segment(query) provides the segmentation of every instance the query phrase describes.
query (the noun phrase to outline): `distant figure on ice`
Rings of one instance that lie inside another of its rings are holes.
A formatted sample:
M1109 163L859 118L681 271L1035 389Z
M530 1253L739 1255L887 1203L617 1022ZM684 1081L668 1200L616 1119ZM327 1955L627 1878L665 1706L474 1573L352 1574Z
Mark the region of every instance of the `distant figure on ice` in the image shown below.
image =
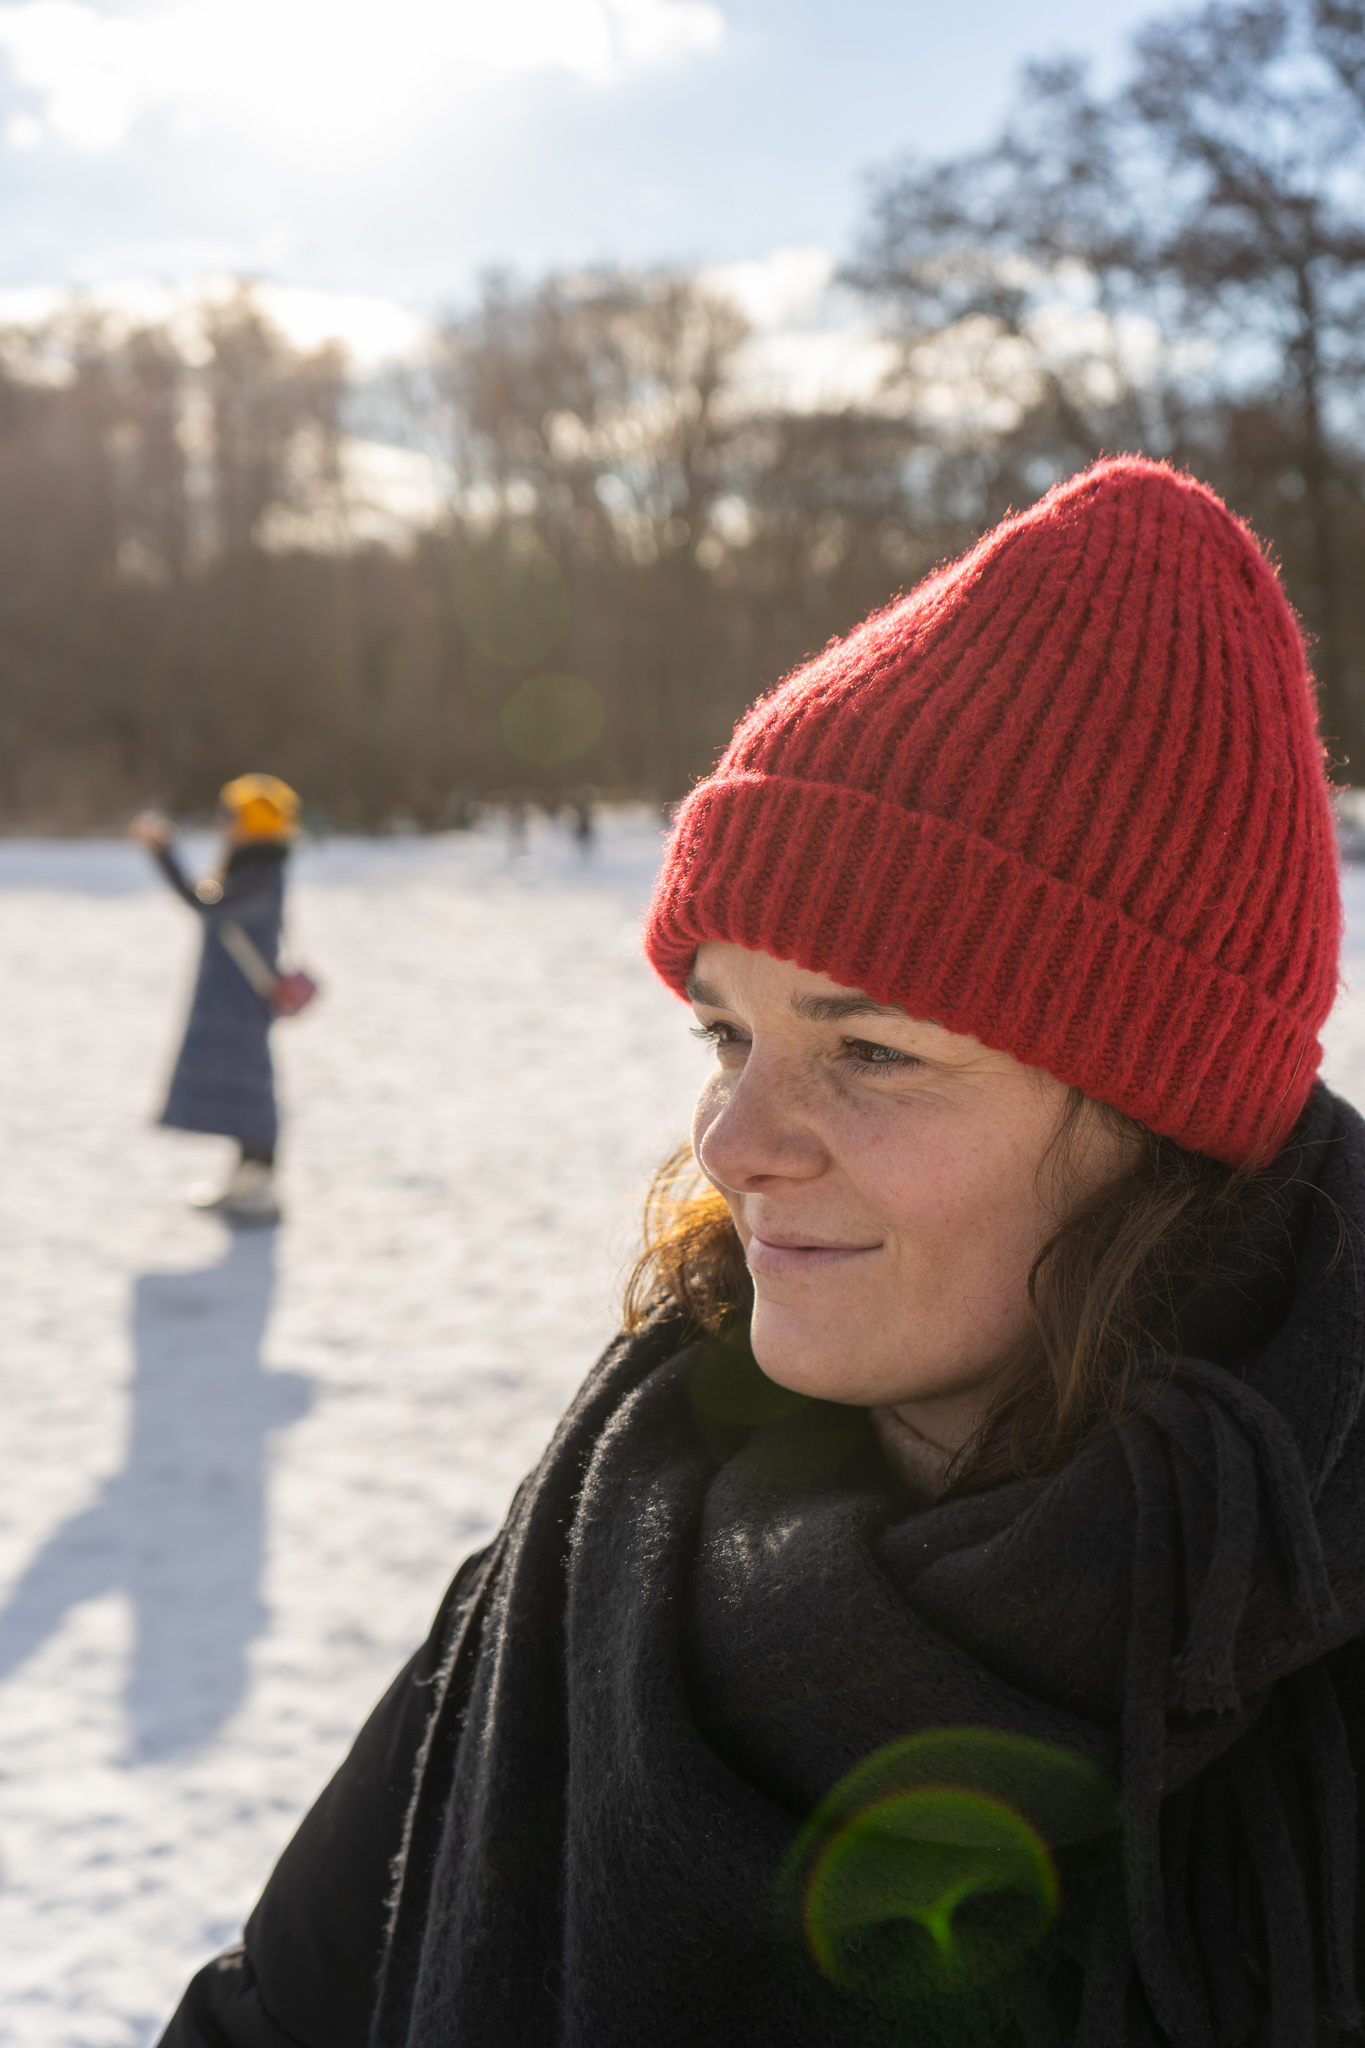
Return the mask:
M276 971L283 912L284 867L298 823L299 798L287 784L272 775L246 774L225 785L219 798L226 856L218 873L191 884L174 854L174 826L158 813L146 812L133 819L129 834L151 850L171 885L203 920L203 951L188 1022L160 1123L171 1128L224 1135L238 1141L240 1153L225 1189L199 1203L238 1224L270 1224L279 1219L273 1173L279 1128L269 1044L272 1007L260 983Z
M569 824L572 836L581 856L586 859L592 854L596 837L596 791L591 787L583 787L574 791L568 799Z

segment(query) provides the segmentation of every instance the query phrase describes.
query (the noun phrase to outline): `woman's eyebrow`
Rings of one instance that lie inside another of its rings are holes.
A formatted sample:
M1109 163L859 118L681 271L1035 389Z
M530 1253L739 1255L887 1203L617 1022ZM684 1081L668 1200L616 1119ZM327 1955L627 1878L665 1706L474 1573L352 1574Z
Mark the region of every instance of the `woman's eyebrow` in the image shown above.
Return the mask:
M791 1002L792 1012L805 1021L838 1021L861 1014L887 1015L903 1019L908 1015L900 1006L879 1003L862 994L852 993L843 996L821 995L792 996ZM685 984L685 991L691 1002L713 1008L726 1008L723 996L710 984L695 974L690 974Z
M861 1014L885 1015L905 1020L908 1014L898 1005L881 1004L866 996L858 994L850 994L846 996L798 995L791 998L791 1007L796 1015L806 1021L838 1021Z

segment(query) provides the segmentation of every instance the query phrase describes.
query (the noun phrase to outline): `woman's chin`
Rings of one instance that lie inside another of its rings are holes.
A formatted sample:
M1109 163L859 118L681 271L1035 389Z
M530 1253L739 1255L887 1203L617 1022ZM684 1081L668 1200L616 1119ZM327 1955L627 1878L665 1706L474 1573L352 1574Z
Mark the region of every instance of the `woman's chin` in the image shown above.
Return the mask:
M877 1375L859 1367L859 1349L855 1337L851 1342L846 1327L828 1332L795 1323L791 1315L764 1316L761 1304L756 1306L751 1327L751 1345L756 1362L767 1378L790 1391L823 1400L861 1406L877 1405L896 1396L876 1390Z
M946 1350L940 1354L912 1350L909 1335L901 1345L887 1347L885 1323L860 1331L851 1318L831 1317L827 1322L757 1297L749 1330L753 1356L766 1377L785 1389L814 1399L870 1408L956 1400L980 1386L990 1373L981 1362L960 1359Z

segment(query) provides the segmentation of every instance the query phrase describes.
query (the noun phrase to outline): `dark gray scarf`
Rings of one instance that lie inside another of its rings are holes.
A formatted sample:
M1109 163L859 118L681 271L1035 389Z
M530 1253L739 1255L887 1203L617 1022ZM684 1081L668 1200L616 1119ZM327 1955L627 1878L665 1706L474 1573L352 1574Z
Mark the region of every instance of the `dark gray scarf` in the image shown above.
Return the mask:
M758 1376L741 1345L691 1343L667 1320L612 1348L587 1382L458 1606L408 1825L373 2038L378 2048L871 2048L873 2044L1135 2042L1293 2047L1348 2038L1356 2025L1358 1768L1365 1764L1365 1264L1365 1125L1320 1089L1300 1151L1292 1296L1279 1325L1230 1366L1181 1357L1126 1420L1058 1473L910 1513L859 1412L791 1398Z

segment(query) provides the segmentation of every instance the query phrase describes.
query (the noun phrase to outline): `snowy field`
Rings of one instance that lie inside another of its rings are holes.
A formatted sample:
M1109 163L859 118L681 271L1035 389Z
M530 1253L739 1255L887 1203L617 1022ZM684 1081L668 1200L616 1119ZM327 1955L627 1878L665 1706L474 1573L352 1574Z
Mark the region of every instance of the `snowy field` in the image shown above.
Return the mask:
M1 1221L6 1309L0 1359L0 2036L5 2048L138 2048L155 2037L191 1968L235 1935L279 1847L428 1621L455 1563L494 1529L565 1402L613 1328L613 1305L650 1166L682 1135L705 1055L641 958L638 925L660 847L654 823L641 812L611 817L589 862L546 825L516 859L500 834L330 845L300 854L290 914L295 948L326 982L325 1000L275 1034L289 1121L283 1228L233 1237L182 1199L231 1148L148 1127L178 1034L198 939L193 919L131 846L0 844L4 1160Z
M183 1206L186 1186L220 1169L225 1146L148 1127L178 1032L198 935L138 850L117 845L0 843L5 1304L0 1380L0 2037L1 2048L141 2048L155 2038L192 1967L234 1937L280 1846L429 1617L456 1561L487 1536L605 1338L649 1167L683 1134L705 1057L641 958L637 926L659 850L649 817L620 813L588 862L546 825L518 857L497 833L309 848L299 856L293 902L294 947L327 983L325 1001L275 1034L289 1119L283 1227L236 1237ZM1346 874L1361 995L1344 994L1330 1031L1328 1077L1365 1107L1365 869Z

